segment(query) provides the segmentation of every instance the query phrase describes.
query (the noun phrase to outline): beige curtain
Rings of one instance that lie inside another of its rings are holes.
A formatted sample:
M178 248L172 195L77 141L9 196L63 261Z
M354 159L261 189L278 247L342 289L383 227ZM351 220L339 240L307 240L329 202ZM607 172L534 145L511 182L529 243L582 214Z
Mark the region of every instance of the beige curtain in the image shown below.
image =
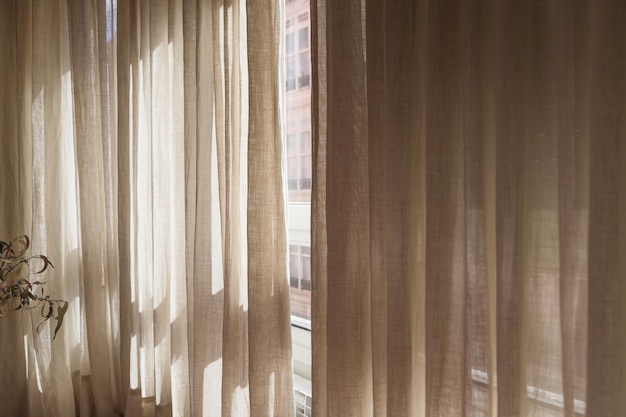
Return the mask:
M37 315L15 315L0 319L3 402L0 415L49 416L268 416L293 414L293 399L281 137L280 52L281 3L274 1L85 1L81 0L27 1L6 1L2 6L1 77L4 91L0 106L2 162L6 177L0 190L3 219L0 228L3 241L23 233L31 234L34 251L47 254L56 266L47 276L49 291L70 301L70 309L60 335L52 343L49 327L36 333Z
M0 416L20 416L75 415L75 397L79 392L81 360L85 353L81 344L80 291L79 271L76 174L68 33L67 7L63 1L36 2L28 1L4 1L0 7L1 28L0 103L0 132L2 179L0 187L0 240L7 241L26 233L31 237L31 254L47 254L55 266L44 275L47 294L54 298L62 298L70 302L62 333L52 342L52 330L48 324L37 333L36 329L42 320L39 309L9 314L0 319L0 407Z
M500 416L616 416L626 409L626 148L624 103L626 99L625 3L618 1L566 1L502 2L486 0L426 1L313 1L314 116L313 267L313 409L316 416Z

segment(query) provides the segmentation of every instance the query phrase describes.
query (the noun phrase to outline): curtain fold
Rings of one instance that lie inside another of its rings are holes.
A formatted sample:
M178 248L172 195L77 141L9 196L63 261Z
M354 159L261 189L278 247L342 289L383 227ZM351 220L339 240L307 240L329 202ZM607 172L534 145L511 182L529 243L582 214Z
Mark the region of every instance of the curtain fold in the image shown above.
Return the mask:
M590 149L589 158L589 256L588 263L589 279L588 296L589 300L588 325L589 339L587 361L587 384L588 408L590 415L607 416L622 411L626 401L623 394L626 390L626 361L624 347L626 343L626 323L618 318L624 317L625 309L624 297L626 293L626 262L623 255L626 239L626 178L625 174L626 142L624 127L625 119L622 109L626 91L626 81L623 70L626 65L626 46L617 40L624 35L626 30L617 17L626 11L623 4L595 4L590 6L589 43L591 64L588 69L590 81L589 90L589 114L588 125Z
M64 328L79 329L79 260L77 250L77 214L71 81L67 74L69 63L69 46L67 8L65 2L37 2L25 1L3 3L1 16L3 20L2 45L3 62L2 69L1 132L3 180L0 190L2 206L1 239L7 242L24 233L31 237L30 254L47 254L55 266L45 274L46 294L53 298L63 298L70 302ZM8 415L74 415L75 397L72 387L79 382L81 348L79 344L80 332L63 332L52 342L53 328L48 324L37 329L42 320L40 307L26 312L9 314L1 320L0 339L2 355L3 403L2 413Z
M71 303L58 339L52 341L49 326L37 334L38 313L2 318L3 378L7 387L5 411L11 415L152 416L206 416L293 415L293 398L281 131L282 100L277 88L280 78L282 3L275 1L88 1L61 0L44 2L16 1L3 4L2 56L9 65L1 67L7 94L1 101L3 164L8 173L2 188L3 234L30 234L34 251L47 254L56 266L48 276L50 293Z
M622 406L624 373L623 278L623 168L624 163L623 112L624 59L623 28L616 23L623 6L617 2L565 2L503 3L487 0L381 2L365 0L335 2L313 1L314 134L313 249L313 409L316 416L546 416L613 415Z
M0 155L0 165L3 169L3 181L0 187L0 208L3 219L0 225L1 240L6 241L21 234L21 231L30 226L32 205L32 186L28 174L32 167L32 147L28 139L31 134L30 114L31 82L28 78L22 84L16 81L22 78L18 68L31 68L32 35L30 31L31 2L23 2L19 4L7 4L4 13L0 14L2 37L7 42L0 42L0 56L4 64L0 68L0 80L3 98L0 102L0 141L2 148ZM23 351L23 336L29 323L18 315L7 315L0 320L1 348L3 353L0 357L0 366L3 371L0 375L2 386L6 388L0 395L8 413L18 415L23 407L22 401L16 401L15 398L28 398L28 386L26 382L26 363ZM19 27L17 22L22 19L29 23L24 27Z

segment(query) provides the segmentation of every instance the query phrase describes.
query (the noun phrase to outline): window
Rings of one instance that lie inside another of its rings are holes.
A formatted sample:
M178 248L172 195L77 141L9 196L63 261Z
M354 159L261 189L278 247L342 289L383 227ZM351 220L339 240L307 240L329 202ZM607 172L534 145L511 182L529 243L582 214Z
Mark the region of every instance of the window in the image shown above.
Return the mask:
M309 0L285 0L285 64L285 83L286 121L285 150L287 161L288 212L289 268L290 295L291 299L294 383L296 394L296 416L311 416L311 337L310 333L312 280L311 269L310 205L312 181L311 94L310 33Z
M310 247L294 245L289 245L289 263L292 310L292 315L303 319L310 320L311 316L310 314L311 268Z
M285 66L286 82L285 86L286 104L286 131L285 142L287 162L287 179L288 199L290 279L292 302L292 316L310 320L311 263L310 256L310 205L312 181L311 108L310 47L310 37L309 0L285 0Z
M297 17L290 17L294 10L301 10L304 4L308 8L308 0L287 3L287 11L285 44L286 68L286 88L287 92L293 91L299 89L310 87L310 60L309 17L308 11L298 14Z
M296 128L293 132L288 132L286 137L287 145L288 171L288 179L289 201L294 202L310 202L310 192L312 183L311 146L310 121L307 120L304 124L300 124L301 128Z

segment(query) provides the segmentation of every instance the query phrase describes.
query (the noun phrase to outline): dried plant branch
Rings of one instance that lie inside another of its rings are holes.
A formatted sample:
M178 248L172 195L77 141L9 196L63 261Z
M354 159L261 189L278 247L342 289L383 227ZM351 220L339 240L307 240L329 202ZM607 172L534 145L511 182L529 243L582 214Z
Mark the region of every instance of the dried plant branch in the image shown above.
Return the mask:
M23 276L30 276L44 273L49 267L54 268L52 262L44 255L25 256L30 246L30 240L27 235L22 235L9 242L0 241L0 318L7 312L40 307L43 320L37 327L37 332L45 322L52 319L56 321L53 339L55 338L62 325L64 317L68 309L68 302L64 300L51 299L49 295L45 295L44 286L45 282L39 281L31 281Z

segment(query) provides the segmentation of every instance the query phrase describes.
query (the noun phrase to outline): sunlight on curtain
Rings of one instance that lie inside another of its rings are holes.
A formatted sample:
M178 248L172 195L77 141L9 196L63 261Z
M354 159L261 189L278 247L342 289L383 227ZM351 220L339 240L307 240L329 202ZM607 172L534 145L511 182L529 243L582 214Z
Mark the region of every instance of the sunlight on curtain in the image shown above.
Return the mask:
M3 411L15 415L111 416L196 415L293 415L293 402L281 138L280 101L277 95L281 2L267 1L204 2L156 0L143 2L13 1L2 6L1 81L5 94L0 102L1 156L6 175L0 193L4 221L0 226L4 240L25 232L33 237L33 250L49 255L56 268L46 276L52 296L68 299L71 306L60 335L52 343L49 325L36 333L38 315L17 315L1 319Z
M46 291L53 298L64 298L70 302L69 311L61 332L53 343L50 323L37 330L41 318L40 309L31 310L30 314L18 314L2 319L1 330L4 387L3 412L9 415L41 415L45 412L74 416L73 370L78 370L81 353L79 334L79 271L76 181L67 18L66 6L61 2L25 2L5 3L2 8L3 28L3 79L7 84L3 89L1 135L3 161L1 165L8 176L4 178L1 194L3 221L0 228L3 241L27 233L32 241L31 253L44 253L53 261L54 267L45 273ZM24 332L19 341L10 335ZM15 173L17 181L9 180Z
M181 2L153 1L134 5L118 4L115 31L106 39L118 47L116 53L99 43L99 60L83 60L86 51L81 50L73 64L86 73L85 85L92 85L89 77L108 76L112 83L100 81L99 86L116 85L117 96L110 96L108 107L119 106L118 131L103 132L102 140L118 153L111 163L113 197L103 214L117 224L119 247L119 299L120 323L119 340L115 332L110 366L112 399L127 415L161 413L208 415L211 411L224 415L268 414L292 409L289 321L284 305L288 303L282 184L280 172L280 138L278 102L271 79L277 77L278 5L274 2ZM103 14L76 4L73 30L90 30L89 20L78 21L78 15L93 15L101 32ZM247 80L263 77L265 89L258 96ZM270 386L265 373L280 375ZM108 389L102 379L97 387ZM250 15L259 26L251 27ZM247 152L254 146L256 158ZM75 90L75 99L83 95Z

